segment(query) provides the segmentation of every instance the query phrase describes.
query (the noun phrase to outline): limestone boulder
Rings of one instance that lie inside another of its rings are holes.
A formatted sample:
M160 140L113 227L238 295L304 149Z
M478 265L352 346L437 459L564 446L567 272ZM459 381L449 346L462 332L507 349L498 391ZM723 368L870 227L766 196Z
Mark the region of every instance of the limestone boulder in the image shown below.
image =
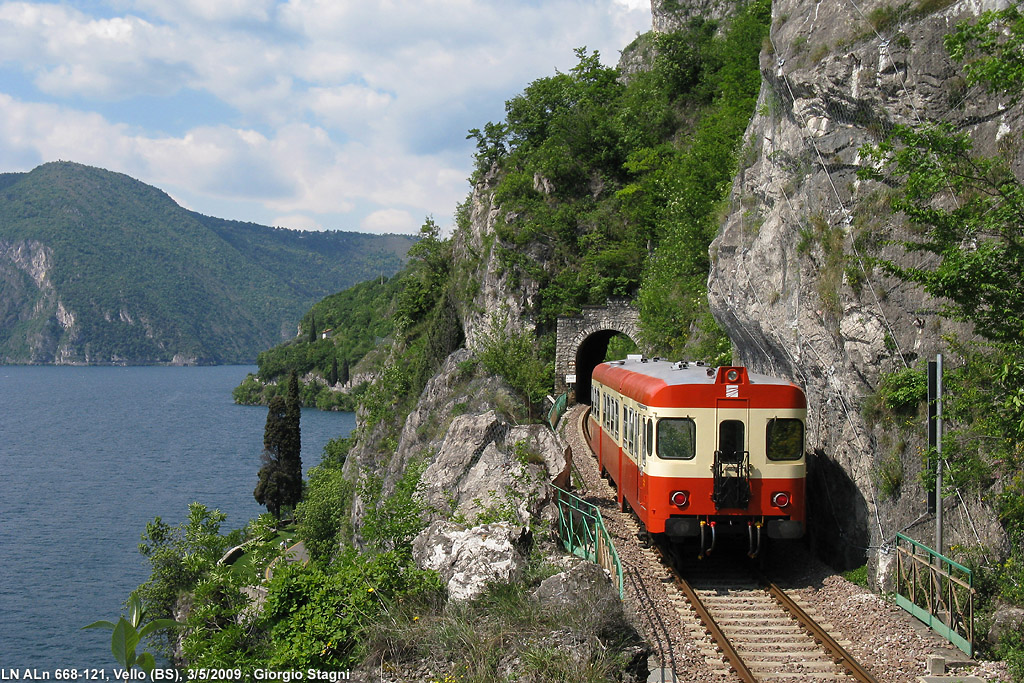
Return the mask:
M436 521L413 540L413 558L418 568L437 571L448 588L449 599L456 601L470 600L482 594L490 583L516 581L522 576L531 542L530 532L527 528L503 522L492 523L469 528L450 522Z
M993 646L997 646L1004 634L1024 632L1024 607L1001 603L997 607L993 615L992 625L989 630L987 637L988 642Z
M580 562L571 568L545 579L533 593L534 597L543 604L555 606L570 606L582 603L591 604L598 604L610 601L618 601L618 594L607 573L602 567L591 562Z
M452 421L436 456L422 476L419 494L427 509L438 518L455 518L470 524L499 519L526 524L533 518L543 518L552 515L549 482L564 485L569 476L570 458L565 444L544 425L511 426L491 409L483 414L457 416Z

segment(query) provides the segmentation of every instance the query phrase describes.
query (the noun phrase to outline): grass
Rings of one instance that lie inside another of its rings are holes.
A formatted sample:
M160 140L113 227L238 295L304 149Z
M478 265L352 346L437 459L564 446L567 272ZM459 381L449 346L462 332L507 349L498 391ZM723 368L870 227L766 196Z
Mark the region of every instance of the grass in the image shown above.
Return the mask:
M869 588L867 576L867 566L863 564L863 566L843 572L842 575L845 579L857 585L867 588Z
M625 620L616 592L581 595L576 602L564 606L541 603L531 595L532 586L550 571L527 572L527 583L495 584L477 599L463 603L401 604L390 610L388 622L379 624L369 640L368 665L399 672L407 665L418 666L426 663L436 681L456 680L462 683L490 683L494 681L527 680L539 683L571 680L583 683L620 679L632 653L630 648L643 642Z

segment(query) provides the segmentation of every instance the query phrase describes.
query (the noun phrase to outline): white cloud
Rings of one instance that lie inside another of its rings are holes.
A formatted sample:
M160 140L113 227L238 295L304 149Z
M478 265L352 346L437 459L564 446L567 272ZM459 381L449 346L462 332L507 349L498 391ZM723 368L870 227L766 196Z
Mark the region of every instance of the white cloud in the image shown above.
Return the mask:
M547 0L543 3L488 0L287 0L110 0L103 15L61 4L0 1L0 68L21 72L23 84L0 85L0 153L24 166L61 157L121 171L174 193L203 213L264 222L278 221L379 231L417 230L425 215L450 216L467 191L473 145L465 140L466 130L503 117L503 102L534 80L573 67L575 46L601 50L606 63L651 21L646 0ZM169 135L148 113L179 121ZM221 103L215 110L190 111L207 102ZM217 213L221 205L246 215Z
M305 214L291 214L276 217L270 224L275 227L282 227L299 230L316 231L323 231L327 230L320 221L315 218Z
M418 234L421 223L406 211L395 209L387 209L374 212L366 217L360 225L361 231L378 234L393 233Z

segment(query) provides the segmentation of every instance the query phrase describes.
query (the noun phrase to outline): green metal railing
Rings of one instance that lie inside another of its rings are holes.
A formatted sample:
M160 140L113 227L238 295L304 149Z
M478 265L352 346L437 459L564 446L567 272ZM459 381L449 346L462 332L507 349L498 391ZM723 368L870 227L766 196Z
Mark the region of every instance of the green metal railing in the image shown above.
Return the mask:
M557 428L557 424L562 415L567 411L568 403L568 395L566 391L555 399L551 408L549 409L547 419L549 425L553 431Z
M622 567L619 558L597 507L556 486L552 486L559 511L559 537L568 551L584 559L594 562L609 571L621 598L624 593Z
M973 656L974 623L974 600L973 575L971 570L898 532L896 548L897 552L896 601L902 607L955 645L969 656Z

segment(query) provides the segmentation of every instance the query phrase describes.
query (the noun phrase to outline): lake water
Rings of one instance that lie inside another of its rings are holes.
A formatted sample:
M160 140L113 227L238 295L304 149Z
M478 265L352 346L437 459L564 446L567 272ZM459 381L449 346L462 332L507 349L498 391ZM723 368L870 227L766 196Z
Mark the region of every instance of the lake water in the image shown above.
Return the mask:
M186 516L188 502L197 501L228 514L223 530L238 528L265 510L254 502L252 493L257 481L266 408L233 405L231 391L253 367L228 366L193 368L149 367L0 367L0 669L34 667L44 671L70 667L113 667L109 630L80 631L80 627L99 619L115 621L128 594L149 577L148 566L136 548L146 524L157 516L174 525ZM347 435L355 425L353 414L302 410L302 457L305 470L319 462L323 446L331 438Z

